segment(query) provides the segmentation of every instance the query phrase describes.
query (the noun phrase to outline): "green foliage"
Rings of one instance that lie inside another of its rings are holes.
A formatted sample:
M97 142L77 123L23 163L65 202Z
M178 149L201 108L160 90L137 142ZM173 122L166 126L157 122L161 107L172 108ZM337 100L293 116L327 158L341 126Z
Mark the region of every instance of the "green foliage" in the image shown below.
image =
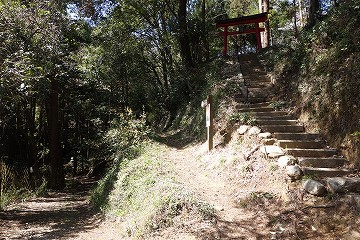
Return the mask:
M281 110L285 110L288 106L288 103L284 101L280 101L282 100L278 101L273 101L269 104L269 108L270 107L277 111Z
M356 137L360 137L360 131L356 131L352 133L351 136Z
M48 184L47 180L44 178L43 177L42 182L35 190L35 196L38 197L43 197L48 195L48 187L47 189Z
M142 152L143 146L151 133L150 129L146 124L146 117L144 113L138 118L136 117L134 112L127 108L126 112L121 114L112 121L110 129L104 134L103 143L99 147L98 153L103 153L99 158L101 159L105 158L112 162L110 169L106 173L104 177L100 180L97 186L93 190L91 196L91 201L94 206L100 209L106 209L107 207L109 194L112 189L117 177L119 170L122 166L136 157Z
M79 25L75 27L65 16L60 5L53 1L40 1L36 0L24 5L24 1L9 1L0 8L0 95L1 102L0 113L0 121L4 129L0 134L1 143L0 148L0 155L5 157L11 165L22 165L28 167L32 166L37 173L42 166L49 157L50 149L49 138L48 125L51 129L50 116L58 118L63 113L62 126L68 126L71 121L75 121L66 111L68 107L66 99L69 91L77 86L78 74L73 68L76 64L72 58L73 52L77 50L80 44L77 32ZM53 101L60 104L61 110L49 102L50 98L55 95L60 98ZM41 174L36 174L37 178L42 179ZM68 136L64 133L65 143ZM55 130L60 135L60 128ZM62 139L57 140L59 146ZM52 110L56 114L49 114ZM54 122L61 122L57 118ZM58 157L62 162L62 156Z
M269 17L270 19L270 26L273 38L273 45L281 45L290 44L294 39L294 29L292 29L293 22L293 18L296 13L297 8L290 1L284 0L279 1L272 1L271 6L272 6Z
M109 171L105 178L100 181L98 186L93 192L91 200L94 204L99 204L100 208L104 209L111 214L122 217L125 222L126 228L122 230L123 237L133 237L138 238L145 237L147 233L172 224L172 219L180 214L185 209L198 214L204 218L211 218L213 215L213 209L208 205L199 200L195 195L174 181L174 177L170 172L165 169L170 169L163 157L162 153L166 151L165 146L153 143L147 145L141 155L135 158L116 162L116 167ZM108 199L103 198L108 195L106 194L112 189L111 193Z
M275 198L277 196L272 193L266 192L259 191L261 192L251 192L248 197L247 195L246 197L239 200L239 204L241 207L246 208L255 204L257 205L261 205L264 200L270 200Z
M31 194L31 189L29 181L29 172L25 169L15 171L14 167L8 165L4 162L0 160L0 210L2 210L8 205L18 200L20 200L30 196Z
M120 163L119 162L115 162L115 164L109 169L104 177L99 181L97 185L91 192L91 196L90 201L94 207L95 206L97 209L106 210L108 207L109 195L111 191L112 190L117 177L118 172Z
M108 151L113 153L118 154L125 151L128 152L132 152L133 149L137 149L137 146L141 145L145 140L147 140L151 132L150 128L146 125L146 117L145 113L142 114L137 118L135 114L131 109L127 108L125 112L118 115L118 117L113 119L110 129L107 132L104 137L104 143Z
M274 198L274 195L270 193L266 192L252 192L250 195L251 198L255 200L258 199L263 198L270 199Z
M228 17L231 18L235 18L237 17L250 15L257 14L259 10L258 9L258 1L256 0L234 1L236 0L227 0L226 2L226 6L225 8L228 13Z
M237 113L233 113L230 117L230 119L229 119L232 124L237 123L248 125L254 125L256 121L255 117L250 114L252 113L235 112Z

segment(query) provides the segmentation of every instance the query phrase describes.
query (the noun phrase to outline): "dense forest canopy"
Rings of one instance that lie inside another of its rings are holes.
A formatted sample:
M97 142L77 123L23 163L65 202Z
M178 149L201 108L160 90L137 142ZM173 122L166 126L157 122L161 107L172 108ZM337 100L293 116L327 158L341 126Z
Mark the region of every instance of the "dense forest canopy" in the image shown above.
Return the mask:
M179 0L63 0L1 0L0 5L0 140L0 163L18 174L28 172L22 177L31 177L31 186L38 186L45 178L50 188L59 189L65 186L66 166L71 166L71 173L75 175L93 168L107 160L111 138L108 131L112 128L122 129L124 149L134 141L139 141L143 136L137 133L146 124L160 129L168 127L181 106L200 93L206 84L206 78L199 75L210 61L221 52L222 42L215 28L215 19L236 17L259 13L259 7L264 1L252 0L241 1L229 0ZM319 0L265 1L270 7L270 17L273 44L289 44L297 39L299 29L315 24L328 10L337 5L337 1ZM234 42L248 36L238 36L229 40ZM255 45L251 37L247 41Z

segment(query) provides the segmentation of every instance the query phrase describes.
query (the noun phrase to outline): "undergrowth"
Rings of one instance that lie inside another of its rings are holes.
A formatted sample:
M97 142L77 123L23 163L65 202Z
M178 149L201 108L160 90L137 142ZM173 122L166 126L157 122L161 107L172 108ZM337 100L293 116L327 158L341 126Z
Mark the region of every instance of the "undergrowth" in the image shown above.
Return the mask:
M32 195L33 193L31 189L29 175L27 169L22 169L22 171L17 170L15 171L14 167L9 165L4 162L0 161L0 211L4 209L8 205L18 200L24 199Z
M142 154L133 160L129 159L122 162L118 165L118 173L115 175L116 169L108 174L108 178L116 178L114 188L111 192L108 204L105 211L112 216L121 218L125 225L122 237L132 237L139 238L144 237L154 231L173 225L175 218L185 212L194 216L194 218L202 218L204 219L213 217L213 211L212 207L202 201L194 194L176 181L171 172L171 168L164 157L162 153L166 151L165 146L155 143L149 143L145 148Z
M201 108L201 102L206 99L209 95L213 95L213 106L214 118L221 114L222 114L223 108L227 106L230 101L233 101L234 97L239 92L239 80L236 78L239 73L239 68L236 62L226 59L220 58L208 63L202 71L202 73L204 80L202 85L198 93L191 95L191 100L182 104L171 126L168 130L181 130L181 136L190 136L192 142L206 139L205 114L205 108Z
M107 158L109 163L111 163L111 167L106 172L106 173L91 192L91 202L96 208L105 210L108 207L109 195L117 178L117 175L122 164L132 160L141 154L151 132L150 128L146 124L146 117L144 113L138 119L131 109L127 109L124 113L120 115L118 119L113 119L111 128L104 134L102 143L103 153L103 157Z

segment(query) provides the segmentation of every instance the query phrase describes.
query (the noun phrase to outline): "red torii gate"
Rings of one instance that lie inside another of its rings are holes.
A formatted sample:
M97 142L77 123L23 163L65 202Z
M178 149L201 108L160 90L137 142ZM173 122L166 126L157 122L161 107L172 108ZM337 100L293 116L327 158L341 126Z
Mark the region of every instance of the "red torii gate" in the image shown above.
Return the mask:
M223 52L224 56L227 55L228 43L228 36L236 35L241 34L245 34L256 33L257 45L258 50L262 48L261 37L261 32L268 31L268 29L262 28L260 28L259 23L263 22L264 24L265 22L265 27L268 28L268 14L269 13L265 12L264 13L236 18L221 20L217 20L216 23L216 28L224 28L224 31L219 34L219 35L224 37L224 47ZM245 25L246 24L255 24L255 28L249 29L247 29L243 31L235 31L229 32L228 29L231 26Z

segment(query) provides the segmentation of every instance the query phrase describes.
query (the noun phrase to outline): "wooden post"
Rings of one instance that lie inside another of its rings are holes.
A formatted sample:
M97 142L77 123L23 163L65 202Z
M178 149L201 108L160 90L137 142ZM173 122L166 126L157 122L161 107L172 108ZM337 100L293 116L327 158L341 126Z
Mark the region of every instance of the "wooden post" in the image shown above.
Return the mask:
M213 148L213 137L214 133L213 118L213 96L211 95L209 95L207 99L203 101L202 100L201 106L206 108L206 119L207 135L207 139L208 151L211 151Z
M257 44L257 51L260 51L261 47L262 49L261 37L259 23L258 21L257 23L255 23L256 34Z
M228 26L225 26L224 29L224 43L223 56L227 56L228 42Z

